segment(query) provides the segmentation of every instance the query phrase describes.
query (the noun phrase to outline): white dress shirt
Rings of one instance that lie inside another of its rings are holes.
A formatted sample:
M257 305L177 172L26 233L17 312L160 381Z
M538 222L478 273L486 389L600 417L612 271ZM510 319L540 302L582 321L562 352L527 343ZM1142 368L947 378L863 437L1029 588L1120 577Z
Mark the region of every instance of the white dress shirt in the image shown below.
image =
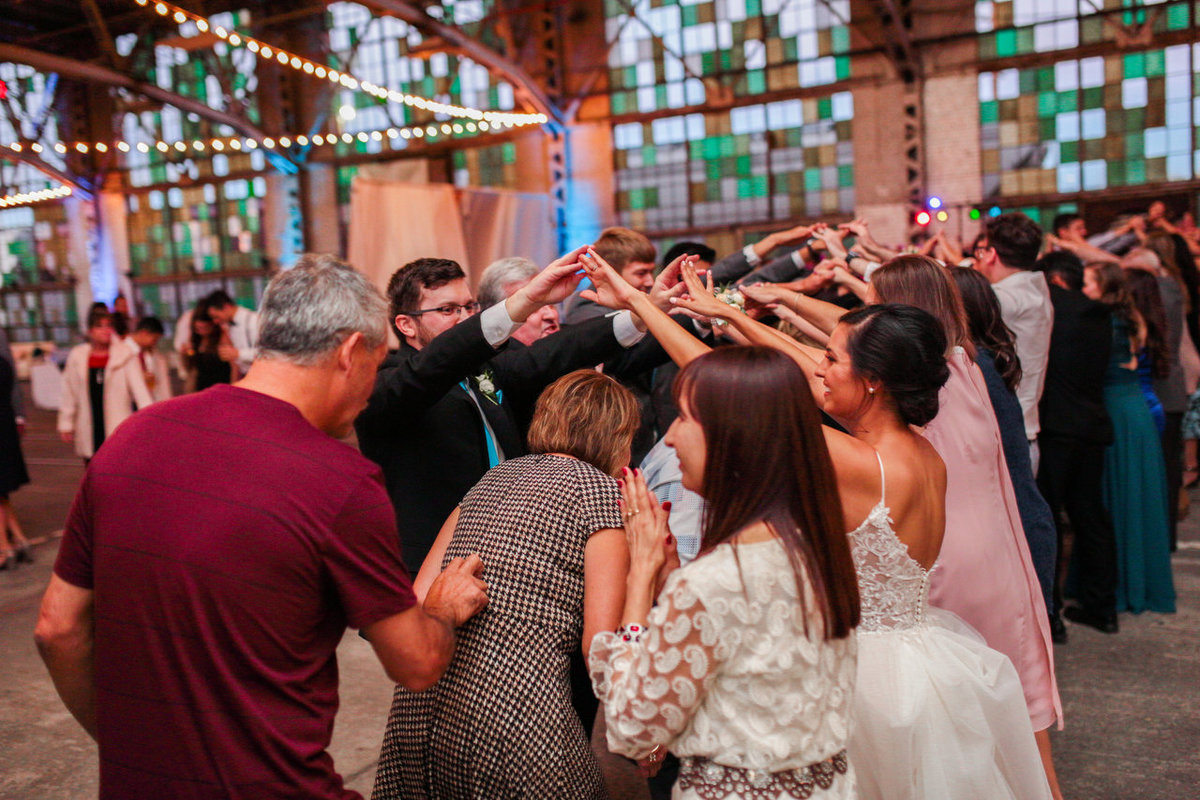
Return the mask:
M1034 441L1040 429L1038 405L1043 391L1053 323L1053 307L1044 273L1021 270L992 285L999 301L1003 321L1013 333L1017 354L1021 362L1022 376L1016 391L1023 413L1027 440Z

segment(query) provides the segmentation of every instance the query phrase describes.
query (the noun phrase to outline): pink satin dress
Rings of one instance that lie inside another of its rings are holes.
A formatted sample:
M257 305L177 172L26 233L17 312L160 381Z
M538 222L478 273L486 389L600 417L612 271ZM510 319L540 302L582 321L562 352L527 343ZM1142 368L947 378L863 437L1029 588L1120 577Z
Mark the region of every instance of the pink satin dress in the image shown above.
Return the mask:
M1044 730L1063 718L1054 670L1053 655L1047 612L1021 523L1016 500L1003 453L1000 434L981 371L961 348L956 348L949 361L951 376L939 394L939 413L923 432L942 458L947 469L946 528L942 548L931 577L930 604L951 611L975 628L991 648L1008 656L1018 673L1034 730Z

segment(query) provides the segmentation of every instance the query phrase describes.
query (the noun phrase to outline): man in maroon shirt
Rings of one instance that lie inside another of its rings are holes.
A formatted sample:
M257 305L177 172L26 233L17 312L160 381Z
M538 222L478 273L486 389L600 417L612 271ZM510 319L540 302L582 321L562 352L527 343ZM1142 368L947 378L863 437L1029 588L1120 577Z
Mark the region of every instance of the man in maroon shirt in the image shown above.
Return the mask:
M455 561L437 578L423 606L417 604L401 558L395 518L377 466L340 441L365 405L387 343L384 300L359 273L330 257L305 256L295 268L274 278L263 299L259 355L243 381L152 406L123 425L93 459L70 513L57 563L42 605L35 637L61 698L100 747L100 798L359 798L344 787L327 751L338 703L336 649L347 625L363 631L392 680L415 690L430 686L442 675L454 651L454 629L487 604L478 556Z

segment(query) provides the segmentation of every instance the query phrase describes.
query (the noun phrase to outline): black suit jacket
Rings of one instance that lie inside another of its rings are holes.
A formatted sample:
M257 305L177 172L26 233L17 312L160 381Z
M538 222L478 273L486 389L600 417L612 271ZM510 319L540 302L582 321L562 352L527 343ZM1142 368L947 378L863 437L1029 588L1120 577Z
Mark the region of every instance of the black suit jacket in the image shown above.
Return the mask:
M1103 384L1110 357L1112 340L1111 313L1106 306L1083 295L1051 284L1049 288L1054 316L1044 389L1039 405L1041 436L1062 437L1105 445L1112 440L1112 428L1104 403Z
M361 452L382 467L388 493L395 510L405 564L415 575L448 515L489 468L485 435L478 411L481 407L507 459L527 453L519 420L528 417L539 394L548 384L574 369L592 366L622 350L613 333L611 320L597 318L524 347L513 341L495 349L483 337L479 314L441 334L419 351L407 345L389 354L378 374L370 402L355 423ZM480 373L486 365L504 396L499 406L480 395L478 405L458 383Z

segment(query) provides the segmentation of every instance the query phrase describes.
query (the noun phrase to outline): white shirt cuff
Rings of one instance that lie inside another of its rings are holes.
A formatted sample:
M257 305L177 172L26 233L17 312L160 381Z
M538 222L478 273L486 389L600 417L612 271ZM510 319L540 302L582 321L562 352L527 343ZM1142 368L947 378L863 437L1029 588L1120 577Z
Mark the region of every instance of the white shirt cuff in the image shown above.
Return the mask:
M754 250L753 245L748 245L743 248L743 253L749 265L755 267L761 263L762 259Z
M882 264L878 262L870 261L864 269L862 276L864 281L869 282L874 272L880 268Z
M513 321L508 313L504 302L500 302L483 311L480 316L482 333L486 341L493 347L498 347L507 341L512 335L523 323Z
M798 268L802 269L807 266L801 255L803 248L801 247L791 252L790 257L794 265Z
M621 347L628 348L636 344L645 337L646 331L639 330L634 322L632 313L627 310L621 310L612 314L614 335Z

